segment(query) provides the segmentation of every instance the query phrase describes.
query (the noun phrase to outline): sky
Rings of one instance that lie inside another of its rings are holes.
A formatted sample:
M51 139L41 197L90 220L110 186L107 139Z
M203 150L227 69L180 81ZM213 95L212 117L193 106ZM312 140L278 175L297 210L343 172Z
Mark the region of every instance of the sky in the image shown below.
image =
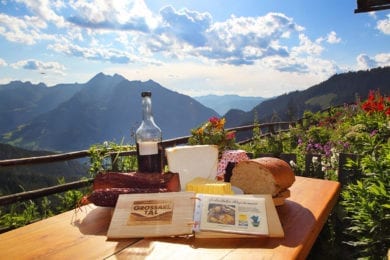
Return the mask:
M51 87L60 83L84 83L100 72L110 75L119 74L130 80L153 80L167 88L189 96L234 94L244 96L272 97L307 88L326 80L333 75L350 71L366 70L372 68L390 66L390 10L355 14L356 0L328 0L324 1L302 0L183 0L179 1L155 0L82 0L78 1L44 0L0 0L0 85L16 80L29 81L36 84L42 82Z

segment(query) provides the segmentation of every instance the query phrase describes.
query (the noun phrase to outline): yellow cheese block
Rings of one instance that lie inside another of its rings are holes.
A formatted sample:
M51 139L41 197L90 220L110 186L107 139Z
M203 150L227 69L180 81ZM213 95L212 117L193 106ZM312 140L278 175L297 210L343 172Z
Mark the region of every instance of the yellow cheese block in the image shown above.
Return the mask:
M191 191L196 193L211 194L221 194L219 195L228 194L234 194L231 187L231 184L226 182L219 181L198 177L197 177L192 180L186 184L186 191Z

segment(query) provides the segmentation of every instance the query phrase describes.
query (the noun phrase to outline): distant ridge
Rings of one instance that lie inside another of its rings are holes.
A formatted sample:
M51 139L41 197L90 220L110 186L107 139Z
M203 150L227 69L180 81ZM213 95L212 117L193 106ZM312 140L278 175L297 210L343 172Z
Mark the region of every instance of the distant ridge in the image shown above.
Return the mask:
M241 113L237 116L237 112L229 112L225 115L228 127L244 125L253 123L256 113L260 122L271 122L274 116L280 120L286 120L293 121L301 118L303 114L306 110L315 112L331 106L342 105L345 103L351 103L356 102L357 96L365 100L370 90L378 90L385 95L390 96L390 67L380 67L371 70L345 73L341 74L337 74L331 77L327 80L302 91L296 91L286 94L281 95L272 99L266 100L261 103L248 112Z
M25 123L38 115L43 114L57 107L57 106L71 97L84 86L80 84L60 84L54 87L47 87L45 84L41 83L35 85L30 82L13 81L5 85L0 85L0 133L5 133Z
M203 96L192 97L204 105L216 111L221 116L225 115L229 110L233 109L237 109L245 111L249 111L266 99L262 97L248 97L236 95L207 95Z

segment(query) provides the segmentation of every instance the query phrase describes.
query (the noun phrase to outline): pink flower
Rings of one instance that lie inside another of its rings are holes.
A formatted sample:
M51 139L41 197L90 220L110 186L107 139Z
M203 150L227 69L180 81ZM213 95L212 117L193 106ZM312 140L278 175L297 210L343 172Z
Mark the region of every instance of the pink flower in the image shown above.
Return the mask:
M235 132L233 131L229 131L231 132L227 132L225 136L227 140L231 140L235 138Z
M219 122L219 118L217 117L211 117L209 120L209 122L213 125L217 125Z

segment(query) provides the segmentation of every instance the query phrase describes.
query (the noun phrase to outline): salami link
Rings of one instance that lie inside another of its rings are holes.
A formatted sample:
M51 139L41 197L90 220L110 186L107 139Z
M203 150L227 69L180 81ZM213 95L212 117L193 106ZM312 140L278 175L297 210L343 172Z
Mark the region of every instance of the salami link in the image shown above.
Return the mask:
M145 193L176 192L181 190L179 175L176 173L169 172L165 173L148 173L148 174L136 172L123 173L115 172L109 172L105 173L99 173L94 180L92 193L88 195L83 203L92 203L98 206L111 207L115 207L118 198L120 194Z
M169 191L173 192L181 190L180 185L179 175L176 173L168 172L163 174L161 173L151 173L147 174L138 172L121 173L115 172L110 172L106 173L99 173L95 178L93 186L94 190L100 189L111 188L123 188L156 189L163 188Z
M96 205L96 206L109 207L115 207L118 198L120 194L144 193L152 193L167 192L167 189L161 188L106 188L104 189L97 189L92 192L87 198L88 202L90 202Z

